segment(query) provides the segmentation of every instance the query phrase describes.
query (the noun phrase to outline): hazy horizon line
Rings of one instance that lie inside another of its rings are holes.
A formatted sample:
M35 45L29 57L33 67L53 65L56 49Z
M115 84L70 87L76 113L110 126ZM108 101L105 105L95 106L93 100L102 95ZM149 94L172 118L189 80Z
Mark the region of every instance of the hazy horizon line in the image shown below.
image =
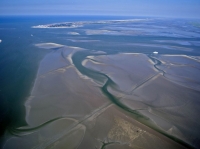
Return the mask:
M116 15L112 14L0 14L0 17L13 16L11 17L17 16L15 17L20 16L22 16L20 17L25 16L23 17L28 16L26 17L31 16L39 16L43 17L52 16L92 16L96 17L94 16L110 17L145 17L160 18L167 18L171 19L169 18L176 19L200 19L200 17L191 17L185 16L187 17L181 16L182 17L178 16L174 16L160 15L131 15L115 14Z

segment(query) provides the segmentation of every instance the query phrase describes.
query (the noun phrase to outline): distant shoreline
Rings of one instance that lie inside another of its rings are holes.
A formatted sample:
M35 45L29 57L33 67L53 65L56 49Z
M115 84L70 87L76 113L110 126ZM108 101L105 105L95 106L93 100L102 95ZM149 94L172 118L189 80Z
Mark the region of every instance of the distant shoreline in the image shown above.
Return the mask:
M120 23L135 22L146 21L150 19L128 19L126 20L110 20L94 21L87 21L71 22L55 23L51 24L43 25L32 26L32 28L72 28L83 27L84 25L99 24L104 24L117 23L115 24Z

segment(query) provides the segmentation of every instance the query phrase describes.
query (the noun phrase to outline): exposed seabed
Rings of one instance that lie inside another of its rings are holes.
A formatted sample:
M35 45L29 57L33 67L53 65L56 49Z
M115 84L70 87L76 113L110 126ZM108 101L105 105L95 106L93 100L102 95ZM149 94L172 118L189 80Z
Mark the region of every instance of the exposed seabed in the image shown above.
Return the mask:
M198 98L200 94L199 80L200 68L199 60L185 55L148 55L136 53L125 53L109 55L103 52L92 52L89 50L76 47L71 47L52 43L36 44L39 48L56 49L46 56L41 62L31 95L25 104L26 110L26 118L27 126L16 128L7 132L8 139L3 148L21 148L25 149L34 148L92 148L145 148L158 149L163 148L170 149L199 147L198 140L197 140L200 130L197 118L200 111Z

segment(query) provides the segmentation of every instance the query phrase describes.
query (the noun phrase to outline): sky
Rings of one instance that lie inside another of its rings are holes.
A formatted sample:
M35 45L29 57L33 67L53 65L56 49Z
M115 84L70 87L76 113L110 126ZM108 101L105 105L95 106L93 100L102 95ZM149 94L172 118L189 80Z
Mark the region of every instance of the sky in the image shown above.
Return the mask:
M0 0L0 15L115 15L115 16L119 15L124 16L158 16L171 17L192 18L200 18L200 0L31 0L33 1L27 0Z

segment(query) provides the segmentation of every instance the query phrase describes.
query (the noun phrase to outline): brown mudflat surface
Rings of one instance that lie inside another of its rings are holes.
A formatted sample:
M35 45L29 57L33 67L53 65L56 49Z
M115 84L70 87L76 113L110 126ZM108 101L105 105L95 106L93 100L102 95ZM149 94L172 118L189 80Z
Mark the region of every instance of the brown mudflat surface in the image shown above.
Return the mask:
M87 68L103 74L113 81L115 85L107 85L107 94L103 92L103 86L109 81L105 79L104 82L98 83L99 81L82 74L75 66L71 57L77 52L85 49L52 44L53 48L57 46L58 50L52 52L45 57L41 62L31 95L25 104L26 110L26 118L27 126L17 128L11 132L9 139L5 143L4 148L21 148L25 149L36 148L55 148L59 149L70 148L90 149L94 148L103 149L127 149L131 148L136 149L161 149L173 149L185 148L184 143L180 144L180 140L192 146L198 146L198 142L199 138L198 133L200 129L197 119L199 111L199 103L198 98L200 95L199 91L198 75L200 66L198 61L182 56L173 57L171 56L162 56L155 58L163 63L158 66L147 56L143 54L129 53L111 55L89 56L82 62L83 67ZM183 66L178 66L184 57L188 62ZM49 48L50 44L41 44L41 48ZM189 75L188 71L196 72ZM172 138L178 138L178 142Z

